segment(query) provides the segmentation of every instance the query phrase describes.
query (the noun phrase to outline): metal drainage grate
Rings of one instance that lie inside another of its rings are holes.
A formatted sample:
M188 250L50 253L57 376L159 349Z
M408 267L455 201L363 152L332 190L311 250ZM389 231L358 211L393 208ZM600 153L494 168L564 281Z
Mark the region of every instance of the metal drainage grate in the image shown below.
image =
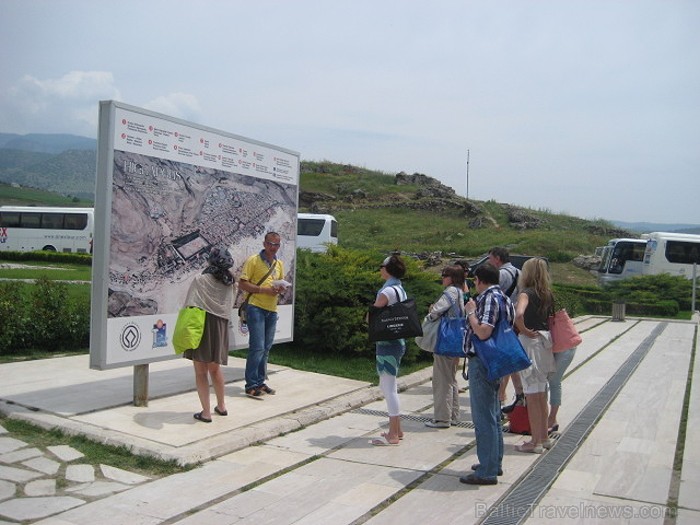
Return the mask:
M388 413L385 411L374 410L368 409L360 408L352 411L352 413L362 414L388 418ZM400 419L421 422L426 422L431 420L431 417L409 414L402 414ZM450 425L454 427L473 429L474 427L473 423L469 421L470 422L460 422Z
M586 438L605 409L614 399L653 345L655 341L668 325L668 323L661 323L652 332L634 351L604 386L591 400L561 435L552 448L536 463L531 471L523 478L495 505L489 510L485 518L481 523L485 525L517 525L528 519L530 512L548 489L563 466L573 455L582 441Z

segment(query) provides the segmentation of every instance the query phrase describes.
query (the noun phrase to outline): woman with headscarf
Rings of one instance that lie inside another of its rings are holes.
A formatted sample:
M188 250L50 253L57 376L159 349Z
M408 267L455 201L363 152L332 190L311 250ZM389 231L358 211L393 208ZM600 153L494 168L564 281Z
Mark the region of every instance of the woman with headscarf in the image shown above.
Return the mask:
M229 335L228 326L229 318L233 308L235 293L234 278L231 272L234 262L229 251L223 247L216 247L211 250L207 267L201 274L196 276L190 286L184 306L192 306L203 309L206 313L203 336L198 347L184 351L184 357L193 361L197 391L201 404L202 410L194 414L194 418L201 422L212 423L210 399L209 377L214 388L217 402L213 411L222 416L228 415L224 395L224 377L219 365L226 365L228 361Z

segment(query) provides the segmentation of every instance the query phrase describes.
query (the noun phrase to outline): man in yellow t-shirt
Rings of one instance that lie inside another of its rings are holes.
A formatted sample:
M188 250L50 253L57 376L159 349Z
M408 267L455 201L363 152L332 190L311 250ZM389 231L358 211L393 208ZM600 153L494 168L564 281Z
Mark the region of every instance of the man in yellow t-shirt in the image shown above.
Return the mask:
M239 281L239 288L250 295L246 311L249 334L249 347L246 364L245 377L245 392L249 397L261 399L264 394L275 394L275 390L271 388L265 383L268 358L274 339L278 315L277 310L278 296L284 290L284 286L274 286L273 281L282 280L284 275L283 263L276 256L281 244L280 234L270 231L265 236L262 250L257 254L250 256L244 264Z

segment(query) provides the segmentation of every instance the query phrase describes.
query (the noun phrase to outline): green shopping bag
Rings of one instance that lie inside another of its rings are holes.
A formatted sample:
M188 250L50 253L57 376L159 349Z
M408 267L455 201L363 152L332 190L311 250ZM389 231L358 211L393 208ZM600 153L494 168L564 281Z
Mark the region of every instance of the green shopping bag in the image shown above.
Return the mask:
M175 353L180 354L189 349L194 349L199 346L204 330L206 311L199 308L190 306L182 308L179 312L173 335L172 341Z

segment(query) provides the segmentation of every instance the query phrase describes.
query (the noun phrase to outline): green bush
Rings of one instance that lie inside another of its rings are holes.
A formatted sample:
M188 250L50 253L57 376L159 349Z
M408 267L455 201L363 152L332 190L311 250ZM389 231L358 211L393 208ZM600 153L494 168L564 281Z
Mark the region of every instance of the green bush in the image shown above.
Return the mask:
M568 287L564 285L558 285L554 284L553 289L555 300L555 309L558 310L563 308L567 310L568 313L572 318L580 314L582 310L582 304L577 290L573 287Z
M294 345L322 353L331 353L350 356L364 355L369 358L374 355L374 344L368 342L366 316L369 305L373 303L378 289L383 284L378 271L379 262L386 256L363 251L350 250L333 245L327 253L314 253L300 249L297 254L295 315L294 324ZM428 306L440 295L441 288L433 274L422 271L415 260L405 256L407 274L402 281L409 296L415 298L420 314L427 313ZM411 362L424 356L411 339L407 345L405 360Z
M690 309L692 294L692 282L681 276L673 276L666 274L636 276L631 278L610 283L604 289L610 300L617 300L629 303L658 303L662 301L675 301L681 309L686 310Z
M27 326L29 318L26 303L26 299L23 293L23 287L20 282L12 281L4 281L0 283L0 319L3 319L3 327L0 331L0 354L15 354L19 351L27 347L26 334L27 336Z
M29 349L39 349L50 352L79 349L89 347L90 315L90 303L82 298L75 298L69 293L67 284L39 278L33 286L15 281L0 282L0 317L11 321L4 323L4 327L0 334L0 355L8 355L22 353Z

